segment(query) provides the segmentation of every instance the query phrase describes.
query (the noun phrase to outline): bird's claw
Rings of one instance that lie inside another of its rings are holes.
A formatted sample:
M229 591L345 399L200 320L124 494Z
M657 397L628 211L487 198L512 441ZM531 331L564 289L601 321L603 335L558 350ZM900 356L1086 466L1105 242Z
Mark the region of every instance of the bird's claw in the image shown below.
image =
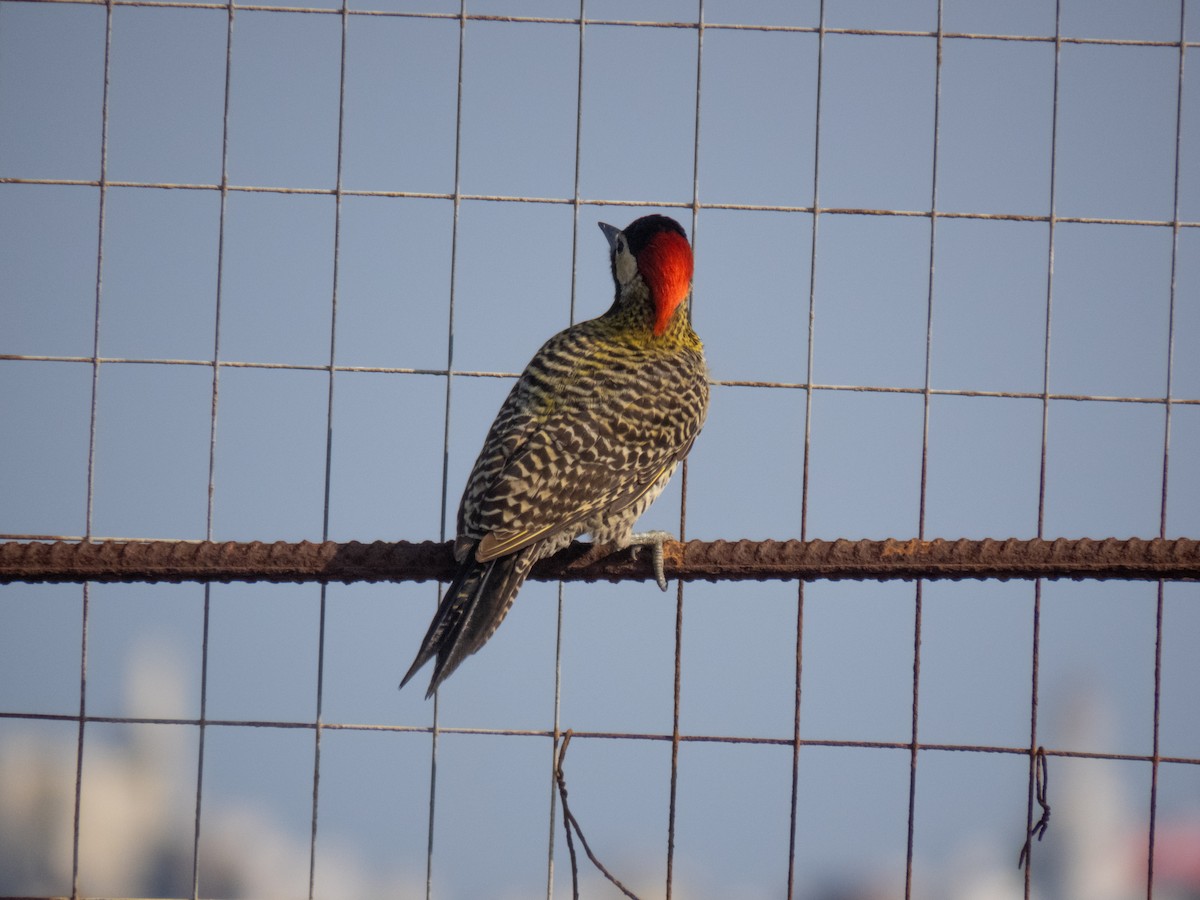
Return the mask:
M653 532L636 533L629 536L635 557L643 547L648 546L652 547L652 562L656 583L663 592L668 591L668 585L664 570L664 541L674 538L670 533L662 531L651 531Z

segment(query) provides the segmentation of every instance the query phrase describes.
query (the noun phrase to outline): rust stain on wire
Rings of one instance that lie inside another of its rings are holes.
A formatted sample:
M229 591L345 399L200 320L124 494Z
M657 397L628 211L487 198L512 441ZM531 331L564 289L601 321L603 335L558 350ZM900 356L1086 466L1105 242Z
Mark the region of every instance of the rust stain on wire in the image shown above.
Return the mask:
M718 581L765 580L1059 579L1200 580L1200 541L1192 539L1107 539L1006 540L718 541L667 542L663 569L669 579ZM113 541L74 542L0 541L0 582L68 583L73 582L368 582L449 580L453 564L450 542L299 543L155 541ZM650 563L624 550L597 560L587 558L590 544L578 542L534 567L534 580L590 581L651 580Z

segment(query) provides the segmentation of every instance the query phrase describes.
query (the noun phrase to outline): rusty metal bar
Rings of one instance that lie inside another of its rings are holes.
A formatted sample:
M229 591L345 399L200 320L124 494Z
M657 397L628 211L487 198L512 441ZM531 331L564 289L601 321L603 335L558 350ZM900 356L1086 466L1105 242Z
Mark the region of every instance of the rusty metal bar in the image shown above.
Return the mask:
M1193 539L1113 539L997 540L727 541L668 542L665 547L665 573L669 579L717 581L768 580L1059 579L1200 580L1200 541ZM299 543L155 541L36 542L0 541L0 583L141 582L364 582L449 580L454 569L450 542ZM540 562L532 571L534 580L595 581L647 580L652 578L649 561L623 551L595 560L589 544L577 542L554 557Z

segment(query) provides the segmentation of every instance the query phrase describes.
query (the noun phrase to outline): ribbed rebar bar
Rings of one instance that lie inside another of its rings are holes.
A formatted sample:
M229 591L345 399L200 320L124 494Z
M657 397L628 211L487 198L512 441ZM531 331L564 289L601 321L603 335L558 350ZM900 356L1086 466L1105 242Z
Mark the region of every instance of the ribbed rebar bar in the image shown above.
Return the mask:
M668 542L665 546L665 573L669 579L720 581L767 580L1057 579L1200 580L1200 541L1193 539L1059 539L1053 540L860 540ZM141 582L365 582L449 580L454 566L450 542L274 542L202 542L161 540L72 542L0 541L0 583ZM594 581L651 580L650 556L621 551L596 560L590 544L579 542L533 568L534 580Z

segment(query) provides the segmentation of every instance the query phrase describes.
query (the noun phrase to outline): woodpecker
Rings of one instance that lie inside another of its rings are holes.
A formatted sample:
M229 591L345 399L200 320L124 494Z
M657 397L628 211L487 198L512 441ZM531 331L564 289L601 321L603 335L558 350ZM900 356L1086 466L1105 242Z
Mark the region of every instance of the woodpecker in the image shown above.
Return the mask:
M660 493L688 453L706 418L709 392L703 346L689 323L687 304L691 291L693 255L684 230L672 217L650 214L621 229L599 223L608 243L616 299L602 316L575 324L549 339L532 358L500 409L469 476L457 514L456 571L400 688L430 659L437 657L427 697L471 654L479 650L498 628L535 562L562 549L581 534L590 533L597 548L614 552L627 547L653 546L656 581L666 591L661 545L670 535L664 532L633 533L633 524Z

